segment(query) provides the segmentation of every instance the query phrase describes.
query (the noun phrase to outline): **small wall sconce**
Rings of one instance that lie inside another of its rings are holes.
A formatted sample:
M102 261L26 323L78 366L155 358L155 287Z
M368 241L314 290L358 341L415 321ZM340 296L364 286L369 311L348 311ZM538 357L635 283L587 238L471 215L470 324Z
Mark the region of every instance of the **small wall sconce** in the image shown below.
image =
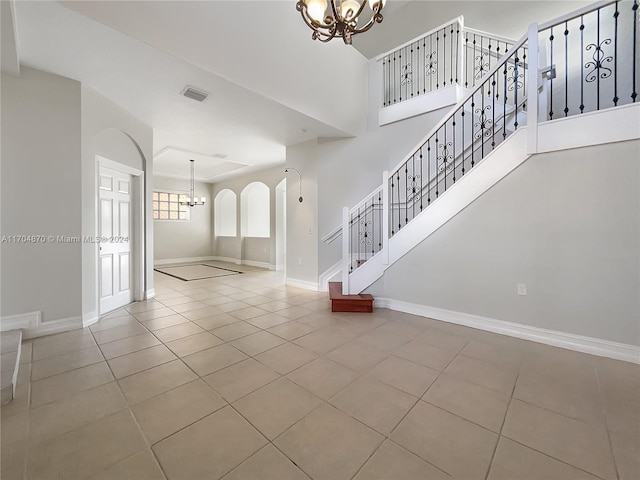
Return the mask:
M301 192L301 188L302 180L301 173L295 168L289 167L284 170L285 173L289 173L290 170L294 171L298 174L300 182L299 185L299 202L301 203L303 202L303 198Z

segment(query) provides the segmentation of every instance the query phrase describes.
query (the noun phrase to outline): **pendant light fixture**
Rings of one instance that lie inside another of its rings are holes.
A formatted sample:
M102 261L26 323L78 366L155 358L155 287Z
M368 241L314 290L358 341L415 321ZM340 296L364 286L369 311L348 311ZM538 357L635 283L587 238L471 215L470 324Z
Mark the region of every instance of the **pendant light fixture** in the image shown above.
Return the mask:
M190 184L189 197L187 197L185 201L180 202L181 205L187 205L191 207L205 204L207 198L203 197L199 198L195 196L195 172L194 168L195 160L191 159L190 162Z
M352 41L352 36L356 34L366 32L376 23L380 23L384 20L381 12L387 0L299 0L296 5L296 9L300 12L305 23L313 30L312 39L321 41L326 43L336 37L341 37L346 45L350 45ZM371 13L370 19L366 20L367 14L363 15L363 10L368 3Z

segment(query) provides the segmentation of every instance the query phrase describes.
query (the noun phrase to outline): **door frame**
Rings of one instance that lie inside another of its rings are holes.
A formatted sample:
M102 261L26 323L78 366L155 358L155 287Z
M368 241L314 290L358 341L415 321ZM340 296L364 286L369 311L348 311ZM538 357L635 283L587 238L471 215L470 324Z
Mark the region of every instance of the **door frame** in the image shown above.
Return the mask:
M131 246L132 264L132 275L131 282L134 301L142 301L145 297L144 287L145 283L145 219L144 171L134 168L96 154L96 165L95 186L96 190L95 215L95 233L97 237L99 230L99 202L100 190L99 185L100 171L102 167L132 176L131 187L131 230L133 237ZM100 312L100 295L99 244L96 243L95 251L96 281L96 297L98 317L108 312Z

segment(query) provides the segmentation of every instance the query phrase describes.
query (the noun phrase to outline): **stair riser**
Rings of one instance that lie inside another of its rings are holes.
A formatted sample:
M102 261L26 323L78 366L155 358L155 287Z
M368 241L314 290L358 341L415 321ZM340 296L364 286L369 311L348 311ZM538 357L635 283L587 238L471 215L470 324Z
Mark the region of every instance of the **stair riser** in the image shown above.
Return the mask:
M332 300L332 312L337 312L366 313L373 313L373 301L364 301L342 300Z

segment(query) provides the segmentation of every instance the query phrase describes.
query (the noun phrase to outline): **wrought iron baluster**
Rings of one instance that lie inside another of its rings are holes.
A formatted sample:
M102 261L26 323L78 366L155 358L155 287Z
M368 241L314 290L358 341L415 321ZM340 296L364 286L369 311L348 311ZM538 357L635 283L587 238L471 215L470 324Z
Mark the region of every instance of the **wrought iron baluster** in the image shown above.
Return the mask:
M564 113L566 118L569 112L568 103L568 96L569 91L568 80L569 76L568 53L568 37L569 33L568 26L568 22L565 22L564 38L565 48L565 104Z
M358 234L356 238L356 246L357 250L356 255L356 262L355 266L357 270L358 265L360 258L361 260L360 246L361 230L360 211L360 207L358 208L357 221L357 228Z
M382 218L378 218L378 251L382 250ZM382 192L378 192L378 217L382 217Z
M459 76L460 71L458 67L463 60L462 58L458 58L459 53L460 29L460 23L456 22L455 48L455 63L454 61L455 67L455 83L458 84L459 80L458 74Z
M635 0L632 7L633 15L633 43L632 74L632 85L633 89L631 94L632 102L635 103L637 95L636 80L636 73L637 51L637 34L638 20L637 16L638 4L637 0Z
M477 41L476 38L476 34L473 34L473 43L472 41L473 47L473 64L475 68L475 62L477 57L476 52ZM474 72L473 79L472 77L473 82L472 86L475 86L476 82L475 83L476 78L476 74Z
M596 96L596 110L600 110L600 76L598 67L599 65L599 58L596 64L596 71L595 69L596 77L596 87L597 91ZM593 53L597 54L598 50L600 47L600 8L597 11L597 44L596 51Z
M398 55L398 61L400 72L399 71L400 75L399 98L400 103L401 102L403 98L402 97L402 86L404 82L402 80L402 69L403 71L402 62L402 50Z
M464 57L463 61L465 62L465 88L468 88L468 73L469 69L468 66L468 62L469 36L468 32L465 32L465 42Z
M398 199L398 203L397 201L398 209L398 231L402 228L401 221L401 209L400 190L401 190L400 185L400 173L399 169L397 173L398 193L397 192Z
M442 54L443 62L443 79L442 86L445 87L446 85L446 62L447 58L446 51L446 38L447 36L446 27L442 29L443 34L442 49L443 56Z
M420 202L420 207L419 205L420 213L423 209L423 157L423 146L421 146L420 149L420 160L419 164L420 168L420 190L419 194Z
M516 49L514 61L514 104L515 108L514 127L514 132L518 127L518 66L519 62L518 53L518 49Z
M616 107L619 100L618 95L618 80L617 75L618 53L618 20L619 12L618 7L618 3L616 0L615 4L614 21L614 81L614 95L613 102Z
M585 108L584 101L584 84L585 80L584 75L584 22L584 17L582 14L580 17L581 21L580 28L580 70L581 74L580 97L580 104L579 108L581 113L583 113Z
M419 185L418 183L419 179L418 170L416 163L418 152L417 149L413 156L412 167L412 190L413 194L412 205L412 218L415 218L416 214L415 210L418 205L418 195L420 191Z
M504 63L503 76L503 109L502 111L506 121L503 121L503 131L502 135L504 140L507 136L506 131L506 122L507 100L507 89L508 91L507 82L508 84L507 77L507 66L508 62L506 59Z
M495 72L492 76L491 90L492 112L492 135L491 133L492 140L492 144L491 142L492 149L495 148L495 103L496 97L494 93L496 89L496 76ZM503 111L503 122L507 121Z
M446 122L443 126L444 134L443 152L443 156L444 160L443 159L444 173L444 190L446 193L447 187L447 175L448 169L447 160L448 152L447 145L448 147L447 140L447 127Z
M456 155L456 133L455 129L456 125L455 116L455 111L452 117L452 151L453 149L452 156L452 180L454 184L456 181L455 167Z
M420 57L421 59L420 50L420 43L419 39L416 43L417 59L417 72L416 95L420 95L420 83L421 77L423 82L424 82L424 78L422 78L424 73L424 64L422 70L420 67Z
M453 76L454 78L453 72L454 66L458 66L457 65L455 58L455 51L453 47L454 41L454 28L452 23L450 33L450 48L451 52L450 73L450 83L452 86L453 82Z
M549 104L550 108L549 115L549 119L552 120L553 118L553 79L554 75L552 73L549 77L550 89L549 87L550 93L550 99ZM553 42L554 38L553 31L553 26L550 29L550 35L549 39L550 43L550 65L553 70Z
M405 226L408 222L408 207L409 209L408 200L409 200L407 195L405 192ZM408 188L408 160L405 164L405 189ZM407 189L404 191L408 193Z
M436 163L435 167L436 179L435 187L436 189L435 193L436 195L436 199L438 198L439 194L439 184L440 178L439 180L440 169L438 165L438 153L437 149L439 148L438 144L438 140L437 133L436 131L435 141L436 153Z
M391 229L391 236L393 236L395 232L394 225L395 227L394 212L393 201L393 197L395 185L393 174L389 178L390 187L389 204L389 208L390 220L389 225Z
M383 68L383 107L387 106L386 105L386 87L387 89L386 80L386 63L385 61L386 57L383 57L383 64L382 62Z
M436 34L436 52L437 62L440 55L440 32L439 30ZM444 73L446 66L446 59L443 51L442 60L442 70L439 66L438 69L443 71L442 79L443 84L444 86ZM438 75L436 75L436 90L439 89L440 85L440 79Z
M471 167L475 166L475 142L476 138L475 129L476 123L474 119L475 97L475 92L471 97L471 102L470 107L471 105L471 126L472 130L471 135L471 147L472 151L471 156Z
M526 104L527 96L526 98L527 86L527 77L528 77L525 66L526 66L527 54L527 48L523 46L522 67L523 72L522 73L522 91L523 99L522 110L525 111L526 109Z
M427 177L427 205L429 205L431 200L430 196L431 194L431 167L430 169L431 163L431 156L430 154L431 150L430 143L430 139L428 139L427 142L427 172L428 170Z
M461 117L461 131L462 145L461 149L462 167L461 171L463 176L465 173L465 133L464 135L465 129L465 116L464 105L460 107Z
M396 101L396 89L395 85L396 71L396 54L394 51L393 64L393 76L392 76L394 84L393 89L394 94L393 92L394 97L393 102L395 105Z
M431 69L431 58L430 61L429 69L427 69L426 64L426 55L425 57L425 75L429 76L429 91L431 91L432 87L432 78L430 74L428 73ZM430 35L429 38L430 47L429 48L429 52L432 52L432 35ZM424 54L427 55L426 46L426 39L423 45L424 49L425 47ZM426 79L425 77L424 92L425 94L426 92Z

